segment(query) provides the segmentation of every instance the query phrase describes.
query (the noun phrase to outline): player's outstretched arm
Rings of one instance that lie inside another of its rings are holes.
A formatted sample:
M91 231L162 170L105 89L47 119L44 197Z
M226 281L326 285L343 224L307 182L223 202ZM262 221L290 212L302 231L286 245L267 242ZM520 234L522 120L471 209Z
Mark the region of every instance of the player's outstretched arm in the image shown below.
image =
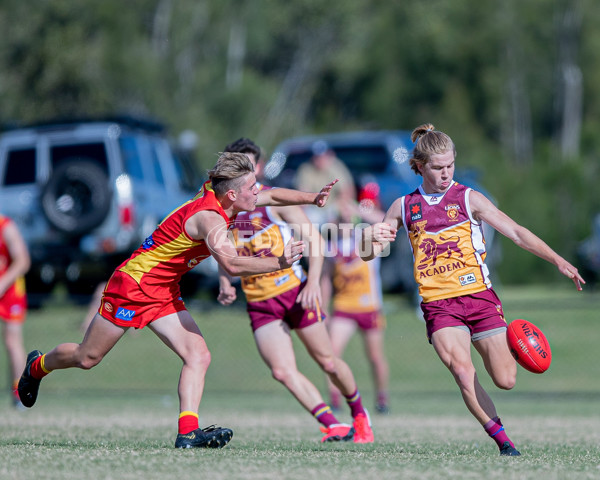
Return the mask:
M267 273L282 269L288 268L295 262L301 258L304 250L304 243L292 239L285 245L283 254L278 257L242 257L237 255L237 251L228 234L227 224L221 215L213 211L200 211L187 220L185 226L186 231L190 237L197 241L204 240L213 256L219 265L230 277Z
M582 289L582 284L586 283L579 273L577 268L559 255L542 240L526 228L519 224L499 209L481 193L476 191L471 191L470 196L470 202L472 213L475 219L484 221L522 248L555 265L562 274L573 281L578 291Z
M326 204L331 190L338 181L337 179L324 186L319 193L313 193L303 192L296 190L281 188L276 188L265 190L261 190L258 195L257 206L277 206L300 205L306 205L313 204L323 208Z

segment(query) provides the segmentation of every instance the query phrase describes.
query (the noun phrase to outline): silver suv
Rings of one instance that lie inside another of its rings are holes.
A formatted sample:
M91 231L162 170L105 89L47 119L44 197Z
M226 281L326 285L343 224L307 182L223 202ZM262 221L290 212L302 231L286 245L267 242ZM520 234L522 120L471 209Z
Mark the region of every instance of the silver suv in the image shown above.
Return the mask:
M101 280L106 280L117 264L130 254L171 210L194 195L201 181L191 162L175 152L167 138L163 126L153 121L123 117L96 121L61 121L5 131L0 137L0 211L16 221L30 249L33 266L26 279L30 304L35 307L50 293L57 282L64 281L69 294L75 298L89 295Z

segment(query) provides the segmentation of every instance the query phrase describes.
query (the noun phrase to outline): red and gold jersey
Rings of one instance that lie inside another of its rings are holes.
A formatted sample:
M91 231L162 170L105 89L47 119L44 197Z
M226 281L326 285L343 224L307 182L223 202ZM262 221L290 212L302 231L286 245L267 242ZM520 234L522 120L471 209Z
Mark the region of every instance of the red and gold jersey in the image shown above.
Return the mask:
M191 238L185 231L185 223L188 219L199 211L210 210L218 212L229 225L231 220L225 212L216 197L210 182L206 182L196 196L173 211L160 223L156 229L130 257L119 266L116 270L126 273L134 279L148 296L156 298L175 298L179 296L179 281L183 275L212 254L204 240L198 241Z
M240 212L237 216L232 229L235 243L239 256L252 256L257 257L282 256L285 246L292 236L291 230L287 223L276 218L272 213L270 207L258 207L252 212ZM266 300L277 296L294 288L304 281L306 276L300 264L296 262L292 267L264 274L242 277L240 281L248 302L256 302ZM271 188L258 184L259 191Z
M419 291L424 303L475 293L491 288L488 269L484 262L486 256L485 241L481 222L477 222L472 216L469 203L469 193L471 189L455 182L444 194L427 195L420 186L415 192L403 197L402 208L402 219L413 251L415 279L419 286Z
M333 272L332 276L333 292L333 309L346 312L362 313L381 310L382 306L382 291L379 272L380 264L380 259L376 258L368 262L363 261L359 256L357 246L353 236L349 238L340 239L335 246L333 261Z
M12 284L0 298L0 318L6 321L20 323L24 321L26 308L26 300L25 281L22 275ZM13 222L10 218L0 215L0 276L4 274L8 269L12 261L8 247L4 240L4 229Z
M4 236L3 232L7 225L13 224L10 218L0 215L0 275L3 275L7 270L11 264L11 260L10 253L6 244L4 240Z

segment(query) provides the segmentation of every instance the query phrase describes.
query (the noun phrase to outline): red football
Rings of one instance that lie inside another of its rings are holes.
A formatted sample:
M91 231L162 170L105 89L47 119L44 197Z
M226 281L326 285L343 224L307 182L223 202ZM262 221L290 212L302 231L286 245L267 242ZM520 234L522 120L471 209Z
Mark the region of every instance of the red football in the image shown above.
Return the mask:
M507 330L507 339L510 350L517 363L527 370L534 373L540 374L546 371L549 367L551 363L552 357L550 346L545 336L540 329L530 322L522 319L516 319L509 324Z

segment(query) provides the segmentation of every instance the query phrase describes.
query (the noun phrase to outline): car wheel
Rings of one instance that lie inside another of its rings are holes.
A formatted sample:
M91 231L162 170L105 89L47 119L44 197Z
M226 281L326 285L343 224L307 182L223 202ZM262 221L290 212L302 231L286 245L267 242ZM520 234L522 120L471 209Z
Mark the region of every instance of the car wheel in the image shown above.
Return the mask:
M111 198L108 186L108 177L104 170L92 161L85 159L74 159L63 162L54 172L42 192L42 209L49 223L58 230L64 233L72 235L80 235L88 232L99 225L106 217L109 210Z

